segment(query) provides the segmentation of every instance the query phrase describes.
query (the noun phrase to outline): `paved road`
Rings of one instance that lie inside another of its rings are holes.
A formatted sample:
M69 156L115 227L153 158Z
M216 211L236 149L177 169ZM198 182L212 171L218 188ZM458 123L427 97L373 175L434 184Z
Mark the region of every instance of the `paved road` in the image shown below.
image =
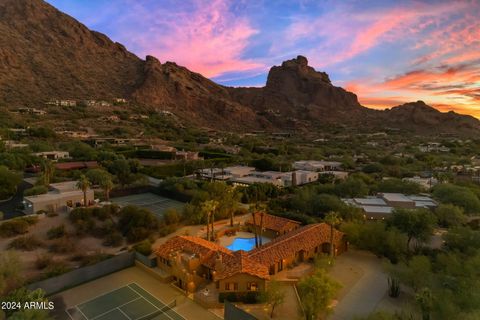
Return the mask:
M18 186L17 191L13 198L8 201L0 203L0 211L4 213L4 219L11 219L11 218L24 215L23 212L16 210L17 207L22 203L23 199L23 194L24 190L30 188L31 186L32 185L24 181L22 181L22 183Z
M328 318L331 320L347 320L352 319L356 316L364 316L369 314L375 310L377 306L387 293L387 276L383 271L381 261L371 253L359 251L351 251L344 254L338 258L335 267L339 264L344 264L353 266L362 271L360 278L338 303L334 310L334 313Z

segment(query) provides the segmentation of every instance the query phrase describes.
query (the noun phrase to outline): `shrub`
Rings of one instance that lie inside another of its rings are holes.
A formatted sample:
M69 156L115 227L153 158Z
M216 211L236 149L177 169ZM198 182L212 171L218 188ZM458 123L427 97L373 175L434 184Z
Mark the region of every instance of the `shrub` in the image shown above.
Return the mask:
M108 246L115 247L119 246L123 244L123 237L121 233L117 231L113 231L106 235L105 239L104 240L103 245Z
M29 224L26 220L22 219L13 219L0 224L0 236L3 237L10 237L27 233L28 231Z
M71 240L68 238L61 238L52 243L49 248L51 252L63 254L65 253L69 253L75 250L75 243Z
M158 221L155 215L150 211L146 209L133 206L127 206L122 208L120 212L120 218L118 224L119 228L123 234L127 237L128 241L132 242L136 242L148 238L153 232L157 230L158 226Z
M30 196L44 194L48 192L48 187L43 185L38 185L40 186L35 186L31 188L24 190L24 196Z
M173 208L171 208L166 211L163 217L165 224L170 225L176 224L180 221L181 217L177 210Z
M93 265L109 258L113 256L112 255L96 252L98 253L88 255L78 254L80 255L75 255L71 260L79 263L80 267L84 267L86 266Z
M143 240L143 241L137 244L133 247L135 251L145 256L149 256L152 252L152 243L148 240Z
M62 225L58 225L60 226L50 228L47 232L47 238L50 239L57 239L62 237L66 235L65 227L62 223Z
M30 235L31 236L22 236L17 238L10 242L9 247L10 249L14 249L27 251L31 251L43 245L42 241L41 241L35 237Z
M53 261L51 256L47 254L43 254L38 256L37 257L35 263L36 268L40 270L44 269L52 263L52 261Z
M65 262L61 261L53 261L45 268L44 277L47 278L55 277L70 271L71 269Z

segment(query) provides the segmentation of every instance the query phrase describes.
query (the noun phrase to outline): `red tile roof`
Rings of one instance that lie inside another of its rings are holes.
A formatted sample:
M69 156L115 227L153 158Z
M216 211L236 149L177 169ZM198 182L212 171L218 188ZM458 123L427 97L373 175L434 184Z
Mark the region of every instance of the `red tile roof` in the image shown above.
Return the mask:
M80 162L65 162L57 163L55 164L55 168L59 170L74 170L87 169L96 168L99 166L97 162L98 161L87 161L83 162L79 161Z
M216 271L215 280L220 280L228 278L236 274L242 273L247 274L258 277L264 279L269 279L269 271L268 267L261 264L254 260L249 257L247 252L242 250L234 252L232 256L225 256L222 261L223 266L223 270Z
M265 213L263 215L263 225L265 229L268 229L282 233L286 231L290 231L299 227L301 223L297 221L281 217ZM260 226L261 214L260 212L255 212L255 222L257 226ZM253 217L249 217L251 218L245 223L253 225Z
M305 226L283 235L260 247L249 252L249 257L266 266L270 266L286 258L295 256L296 253L302 250L306 250L310 251L326 242L330 242L330 226L325 223L318 223ZM342 239L344 234L334 228L334 242L338 247L342 241Z

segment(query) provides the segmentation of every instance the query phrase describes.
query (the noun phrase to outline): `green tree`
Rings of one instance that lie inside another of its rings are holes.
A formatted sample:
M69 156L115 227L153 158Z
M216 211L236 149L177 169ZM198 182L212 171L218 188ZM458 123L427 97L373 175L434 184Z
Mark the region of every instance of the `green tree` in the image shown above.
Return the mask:
M476 213L480 212L480 200L474 192L468 188L460 186L446 183L448 184L440 184L434 187L433 192L434 197L438 199L440 202L452 204L463 208L467 214L472 213Z
M19 258L17 254L12 251L5 251L0 252L0 297L4 296L13 289L17 288L23 283L22 272L22 266Z
M219 206L219 202L215 200L207 200L201 205L201 209L205 216L206 216L207 238L208 241L211 241L214 236L214 218L215 212Z
M416 303L417 303L421 310L422 316L422 320L430 320L430 317L433 306L433 301L432 303L433 298L430 289L426 288L421 289L417 294L416 292L415 299Z
M43 160L41 163L42 176L41 177L37 182L38 184L38 182L42 185L48 186L52 181L55 174L55 167L53 162L49 160Z
M155 231L158 230L159 223L156 216L152 212L147 209L133 206L126 206L121 209L119 213L118 227L124 236L125 235L130 242L134 242L146 239Z
M260 300L270 305L270 318L273 318L275 308L280 305L284 303L285 299L285 292L280 282L273 280L269 281L266 290L260 295Z
M324 270L319 269L311 276L302 278L298 283L298 291L303 308L306 320L313 320L318 319L320 315L324 318L330 311L329 306L332 300L340 288L339 284L330 278Z
M342 221L338 213L334 212L330 212L325 216L324 220L330 227L330 257L334 257L335 254L334 249L334 231L335 229L341 222Z
M0 199L4 199L9 197L15 194L17 187L21 182L21 176L13 171L9 170L8 168L4 166L0 166Z
M395 209L388 223L407 235L407 250L410 250L410 243L412 239L422 242L426 241L432 233L436 222L436 218L429 210L423 209Z
M86 207L88 206L87 197L87 192L91 185L91 183L85 175L81 175L76 185L78 189L82 190L83 194L84 202L84 206Z
M464 210L460 207L450 204L440 204L434 211L440 225L444 227L454 227L462 225L466 222L466 217L464 214Z
M45 292L41 289L37 289L32 291L22 287L11 292L4 298L1 299L4 301L19 302L22 306L26 303L37 302L43 302L48 304L48 300L45 296ZM19 311L11 310L7 310L6 315L10 317L7 319L24 320L48 320L53 319L49 314L47 310L31 309L24 309Z

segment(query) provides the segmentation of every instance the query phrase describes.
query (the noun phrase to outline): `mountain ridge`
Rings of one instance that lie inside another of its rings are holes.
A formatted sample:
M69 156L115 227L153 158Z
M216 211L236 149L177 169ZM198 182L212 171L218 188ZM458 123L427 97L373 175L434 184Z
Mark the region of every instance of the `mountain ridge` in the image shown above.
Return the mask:
M112 41L104 34L91 30L73 18L61 12L42 0L1 0L0 5L0 101L4 104L38 104L55 98L94 99L126 98L153 110L167 110L196 125L218 129L245 131L255 129L290 130L308 130L326 125L346 125L355 128L373 128L394 127L421 133L478 133L480 122L473 117L450 112L443 113L423 103L413 102L379 112L362 106L354 93L333 85L327 73L317 71L309 65L306 57L298 56L270 69L265 86L260 88L238 88L222 86L173 62L161 63L156 57L148 56L143 60L127 50L123 45Z

